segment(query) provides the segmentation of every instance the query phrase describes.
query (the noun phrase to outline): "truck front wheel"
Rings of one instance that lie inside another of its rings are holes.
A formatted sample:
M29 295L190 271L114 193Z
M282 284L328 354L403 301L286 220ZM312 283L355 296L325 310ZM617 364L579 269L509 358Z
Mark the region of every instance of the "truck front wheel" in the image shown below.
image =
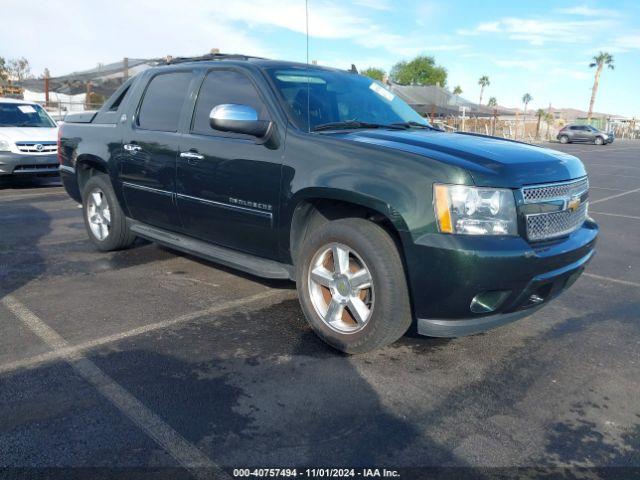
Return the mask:
M136 237L130 230L127 224L126 218L119 205L109 179L106 175L99 174L91 177L86 183L83 190L83 211L85 224L90 240L100 251L109 251L122 249L131 245Z
M296 282L302 309L310 325L321 338L334 348L350 354L364 353L389 344L401 337L410 326L412 317L403 265L398 249L392 237L379 225L361 218L349 218L329 222L312 231L305 240L298 259Z

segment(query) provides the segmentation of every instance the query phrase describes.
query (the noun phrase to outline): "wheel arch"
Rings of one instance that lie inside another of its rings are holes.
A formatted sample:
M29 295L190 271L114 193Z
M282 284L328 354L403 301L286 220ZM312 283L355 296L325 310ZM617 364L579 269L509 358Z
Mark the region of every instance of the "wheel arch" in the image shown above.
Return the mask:
M383 227L393 237L397 244L402 258L404 258L401 233L408 231L407 226L401 215L389 205L371 197L355 195L351 192L343 192L339 190L325 189L311 189L298 196L291 209L288 244L289 248L287 253L294 265L301 245L308 233L315 228L327 222L341 218L355 217L367 219Z
M98 173L109 175L106 162L96 155L86 153L78 156L75 162L78 185L81 195L85 185L89 178Z

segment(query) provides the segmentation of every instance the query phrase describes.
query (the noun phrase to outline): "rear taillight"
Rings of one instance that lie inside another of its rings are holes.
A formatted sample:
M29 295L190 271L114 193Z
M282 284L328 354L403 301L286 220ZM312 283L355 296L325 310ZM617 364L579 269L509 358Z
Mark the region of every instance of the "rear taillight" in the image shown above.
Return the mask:
M58 161L61 166L63 162L62 149L61 139L62 131L62 127L60 126L58 127L57 144L57 157Z

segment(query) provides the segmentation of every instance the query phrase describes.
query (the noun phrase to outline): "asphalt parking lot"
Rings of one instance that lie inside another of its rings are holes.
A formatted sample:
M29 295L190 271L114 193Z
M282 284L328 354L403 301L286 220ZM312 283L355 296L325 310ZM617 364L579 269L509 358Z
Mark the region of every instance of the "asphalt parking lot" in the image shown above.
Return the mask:
M144 242L129 250L107 254L95 251L87 240L80 209L54 180L0 186L0 467L65 467L144 468L146 472L172 472L172 478L223 477L222 467L408 467L447 466L640 467L640 142L620 141L608 146L550 144L578 156L586 163L591 179L591 212L602 228L596 257L572 289L531 317L482 335L450 340L407 336L386 349L355 357L338 354L316 338L304 321L292 284L263 281Z

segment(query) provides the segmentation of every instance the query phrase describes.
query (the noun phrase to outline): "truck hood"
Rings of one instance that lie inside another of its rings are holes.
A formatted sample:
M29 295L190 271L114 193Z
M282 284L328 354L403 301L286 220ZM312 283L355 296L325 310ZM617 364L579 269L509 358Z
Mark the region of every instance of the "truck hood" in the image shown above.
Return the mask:
M24 141L57 141L57 128L44 128L22 127L0 127L0 138L8 141L12 143Z
M408 152L463 168L469 173L476 185L511 188L518 188L524 185L568 180L585 176L586 172L582 163L578 158L558 151L492 137L460 133L449 133L427 130L361 130L337 134L346 140L376 145L404 152Z

